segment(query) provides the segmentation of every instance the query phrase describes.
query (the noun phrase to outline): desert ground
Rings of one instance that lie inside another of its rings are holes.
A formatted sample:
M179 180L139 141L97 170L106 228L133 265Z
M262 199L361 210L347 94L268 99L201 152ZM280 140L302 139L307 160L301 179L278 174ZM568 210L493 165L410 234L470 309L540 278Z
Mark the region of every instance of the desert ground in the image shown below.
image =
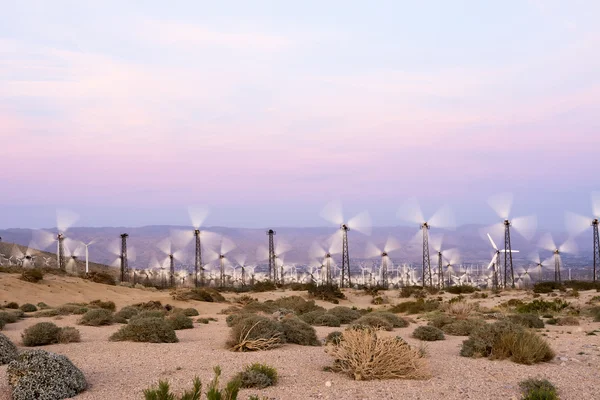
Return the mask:
M22 350L21 334L25 328L42 321L51 321L60 326L74 326L81 331L81 342L43 346L44 350L66 355L85 375L89 384L89 389L75 398L82 400L101 399L141 399L143 390L163 379L167 379L176 393L189 388L194 377L199 376L203 383L209 383L214 365L221 365L224 380L230 378L249 364L257 361L275 366L281 377L277 385L263 390L245 389L241 391L240 400L254 394L273 399L505 399L521 398L518 383L527 378L547 378L558 388L561 399L600 399L600 337L586 334L600 328L600 322L593 322L588 318L581 318L581 326L548 326L538 332L545 334L557 357L550 362L530 366L517 364L507 360L497 361L461 357L458 352L465 337L447 336L444 341L427 342L428 359L433 377L424 381L395 380L373 381L355 381L342 374L323 371L324 367L331 365L332 357L325 352L325 346L313 347L287 344L277 349L261 352L235 353L227 350L225 345L229 332L224 315L218 313L231 304L173 300L167 290L161 292L92 283L78 278L46 275L42 282L35 284L18 280L19 275L2 273L0 277L0 305L12 301L22 304L43 302L55 306L70 302L87 302L97 299L114 301L118 307L154 300L175 306L196 308L202 317L214 317L219 321L206 324L194 323L194 329L176 331L180 343L164 344L109 342L108 337L120 328L119 324L102 327L77 325L78 315L48 318L27 318L4 328L3 332ZM491 308L512 298L532 299L532 292L522 291L503 291L499 298L491 295L486 299L468 299L469 302L479 302L481 307ZM361 291L347 289L345 293L348 299L340 301L340 305L368 308L372 298ZM412 315L410 327L396 329L388 334L400 336L411 344L419 345L420 341L410 337L415 328L427 322L418 315ZM278 291L250 294L262 301L298 294L308 300L307 292ZM0 400L11 398L4 365L0 369ZM599 295L596 291L583 291L578 299L567 299L582 306L593 296ZM320 340L329 333L343 328L315 327ZM399 298L397 290L385 293L393 304L408 300ZM322 307L331 308L333 303L317 301ZM238 294L224 294L230 300ZM455 296L447 293L443 297L448 299Z

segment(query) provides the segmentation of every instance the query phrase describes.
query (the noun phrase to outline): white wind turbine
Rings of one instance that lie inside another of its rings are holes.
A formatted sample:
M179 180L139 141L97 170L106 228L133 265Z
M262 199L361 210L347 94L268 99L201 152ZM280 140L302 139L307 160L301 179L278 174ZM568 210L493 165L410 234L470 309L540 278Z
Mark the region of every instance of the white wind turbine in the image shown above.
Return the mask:
M400 248L400 244L397 240L390 236L389 236L382 248L377 247L374 243L370 242L367 243L367 247L365 253L365 257L368 259L377 257L381 257L381 263L379 271L379 279L382 286L387 289L389 284L389 278L390 272L393 268L392 260L390 258L390 253Z
M555 282L561 283L561 271L562 261L561 254L565 253L569 254L573 254L577 253L577 247L574 240L571 238L567 239L561 246L557 246L550 233L548 233L540 238L539 246L544 249L553 252L554 264Z
M500 278L500 264L499 260L500 258L500 254L503 254L507 252L505 249L499 249L493 240L490 234L487 232L487 236L494 250L494 255L489 265L488 266L488 270L493 267L492 273L493 275L493 286L495 290L502 281ZM512 253L517 253L520 251L511 249L509 252Z
M92 239L91 241L87 242L88 243L82 242L82 243L85 248L85 270L86 274L89 273L89 246L90 246L96 242L96 239Z

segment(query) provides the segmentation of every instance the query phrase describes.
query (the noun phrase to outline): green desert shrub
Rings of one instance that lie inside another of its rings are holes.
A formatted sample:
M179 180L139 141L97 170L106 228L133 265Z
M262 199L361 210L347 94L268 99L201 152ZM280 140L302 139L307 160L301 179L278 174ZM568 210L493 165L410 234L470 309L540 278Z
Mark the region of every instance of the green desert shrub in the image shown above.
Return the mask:
M194 308L185 308L187 309L183 309L182 312L185 316L191 317L194 316L198 316L199 314L199 312Z
M120 330L114 333L109 340L114 341L127 341L140 342L163 343L176 343L178 340L174 328L163 318L142 318L140 319L131 319L128 324L121 327Z
M262 292L273 291L277 289L277 286L272 281L266 280L268 281L261 281L255 282L255 283L251 289L255 292Z
M127 306L122 308L116 313L115 314L115 318L121 318L127 320L138 314L139 314L140 310L136 307L131 306Z
M402 298L408 298L414 295L416 293L419 298L421 295L421 293L423 289L421 286L405 286L401 288L399 295Z
M114 302L112 301L93 300L89 304L90 307L95 307L104 309L109 310L113 312L116 310L116 306Z
M556 388L552 383L547 380L543 379L527 379L519 383L520 388L523 396L522 400L557 400L559 399Z
M448 335L457 336L469 336L473 331L477 329L481 326L486 324L484 320L472 318L471 319L457 320L449 324L447 324L441 327L442 331Z
M315 325L315 320L319 317L325 314L325 311L317 310L300 315L299 317L305 322L312 325Z
M310 284L308 288L308 292L311 297L325 301L331 302L338 305L340 299L345 299L345 296L337 285L322 285L318 286L314 284Z
M267 350L277 347L286 341L283 329L280 323L269 318L252 314L249 314L238 319L231 326L230 336L227 345L232 351L248 351Z
M19 304L15 302L8 302L4 307L4 308L13 309L19 309Z
M43 302L41 302L37 303L37 305L38 309L42 310L50 308L51 307L47 305L47 304Z
M24 330L22 336L23 346L30 347L46 345L58 343L61 329L53 323L49 322L42 322L35 324Z
M163 310L146 310L138 313L130 317L130 321L139 319L152 318L163 318L166 316L166 312Z
M329 333L326 338L325 341L326 344L330 344L337 345L341 341L343 337L343 333L339 331L335 331Z
M282 328L286 342L309 346L317 346L321 344L317 338L315 329L313 327L296 317L291 318L285 318L279 322Z
M60 315L69 315L73 314L78 315L83 315L89 310L88 307L80 305L81 304L75 304L67 303L56 308Z
M428 325L430 325L440 329L444 326L452 323L456 321L457 319L446 314L439 314L434 316L433 316L428 323Z
M334 315L326 313L324 313L319 316L315 318L312 324L313 325L319 326L336 327L340 327L341 323L339 319Z
M514 315L511 315L508 317L511 322L521 325L527 328L531 328L540 329L545 327L544 323L537 315L533 314L518 314Z
M36 306L34 304L28 303L24 303L26 304L21 305L20 309L24 312L35 312L38 310Z
M388 331L393 331L393 325L389 321L382 317L376 315L373 313L365 315L358 319L353 322L353 327L358 327L362 326L367 327L381 329Z
M1 330L5 327L6 323L6 321L1 319L0 320L0 330Z
M535 299L528 303L524 303L516 307L516 311L519 313L537 313L542 314L550 312L559 312L563 310L569 306L569 303L567 301L560 299L555 299L551 301L546 301L542 299Z
M386 320L390 323L391 323L394 328L403 328L409 326L409 322L405 319L397 316L394 314L390 312L380 311L378 311L371 314L375 315Z
M36 318L49 317L53 317L61 315L61 313L56 309L42 309L35 313L34 315Z
M18 321L20 316L16 313L12 311L0 311L0 320L2 320L7 324L14 323Z
M242 312L242 313L231 314L226 317L226 323L228 327L231 327L235 325L243 319L244 319L250 316L254 316L257 314L251 313Z
M446 288L446 292L453 294L461 294L474 293L478 289L474 287L469 285L458 285L456 286L451 286Z
M313 311L326 311L323 307L316 305L314 300L308 301L299 296L286 296L273 301L273 304L280 308L291 310L297 315L301 315Z
M67 357L41 350L26 350L18 355L17 359L9 363L6 373L8 377L8 382L12 389L12 400L29 400L33 399L46 400L71 398L84 391L88 386L84 375Z
M343 306L335 306L326 312L335 316L339 319L341 324L348 324L352 322L361 317L361 313L359 311Z
M17 347L12 343L8 337L0 333L0 365L5 365L17 358L18 352Z
M543 338L519 325L506 321L499 321L493 324L486 324L474 331L462 345L461 355L467 357L488 357L492 359L509 359L517 363L528 365L552 360L554 356L554 352Z
M198 318L197 321L198 323L207 324L211 321L218 321L214 318L210 317L206 318L202 317L203 318Z
M81 340L80 331L73 327L61 327L58 336L58 342L64 344L70 343L73 342L80 342Z
M101 308L94 308L86 312L78 322L78 323L82 325L93 326L100 326L109 325L113 323L113 312L107 309Z
M174 330L193 329L193 322L191 318L187 316L182 313L177 312L168 316L166 319L173 328Z
M168 381L159 380L158 386L153 386L143 391L145 400L200 400L202 392L202 384L199 378L195 377L193 381L193 388L184 392L181 396L177 396L170 391L170 386ZM206 400L237 400L238 395L241 385L240 379L233 379L226 384L225 388L220 387L220 380L221 370L218 366L213 368L215 376L212 381L207 385Z
M275 368L265 364L255 363L248 366L233 379L240 380L242 388L253 388L262 389L267 387L276 385L278 378L278 374Z
M534 293L542 294L547 293L549 293L555 290L559 290L564 291L567 289L563 285L557 282L549 281L545 281L547 282L539 282L535 284L534 283L533 289Z
M399 313L416 314L435 311L439 308L440 302L436 300L426 300L420 299L415 301L407 301L399 303L389 308L389 312L395 313Z
M441 330L433 326L420 326L414 330L412 335L413 337L423 341L436 341L445 339L444 332Z

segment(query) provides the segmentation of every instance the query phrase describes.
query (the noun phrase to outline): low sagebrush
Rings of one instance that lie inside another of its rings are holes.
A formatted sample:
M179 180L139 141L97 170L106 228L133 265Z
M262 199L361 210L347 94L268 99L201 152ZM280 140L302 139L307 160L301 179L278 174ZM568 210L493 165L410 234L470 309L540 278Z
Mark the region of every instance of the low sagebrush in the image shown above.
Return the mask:
M361 313L359 311L343 306L337 306L328 310L327 313L335 316L339 319L341 324L347 324L352 322L361 317Z
M268 350L280 346L284 341L284 333L281 326L278 322L265 317L250 314L243 318L240 318L232 327L227 345L232 351L249 351Z
M35 324L24 330L22 334L23 345L28 347L39 346L57 343L59 342L59 337L61 330L58 326L50 322L41 322L36 324Z
M471 318L469 319L455 320L454 322L444 325L441 328L443 331L445 333L452 336L469 336L473 331L477 329L483 325L485 325L485 321L479 319L475 319Z
M102 308L94 308L86 312L83 317L77 322L82 325L95 326L100 326L109 325L113 323L113 314L110 310Z
M395 328L403 328L409 326L409 322L405 319L397 316L394 314L390 312L381 311L378 311L371 314L381 318L382 318L389 322Z
M248 366L241 372L237 375L235 379L240 380L242 388L255 388L262 389L276 384L278 380L278 374L275 368L265 364L255 363Z
M421 326L416 328L412 335L415 338L425 341L436 341L445 339L444 332L441 330L433 326Z
M418 349L414 349L405 342L389 337L379 337L376 330L370 329L346 330L338 344L327 347L327 353L334 357L333 371L345 373L357 380L394 379L427 379L430 375L429 367L423 355Z
M64 344L70 343L73 342L80 342L81 340L80 331L73 327L62 327L58 335L58 342Z
M316 335L316 331L313 327L296 317L285 318L280 322L286 342L309 346L318 346L320 343Z
M20 306L21 311L26 312L35 312L37 311L37 307L33 304L29 303L26 303Z
M523 396L523 400L558 400L557 390L553 384L547 380L543 379L527 379L519 383L519 386L522 392Z
M163 318L143 318L141 319L131 319L128 324L123 327L112 335L109 340L114 341L127 341L140 342L163 343L174 343L179 341L172 326Z
M167 317L167 321L170 323L174 330L193 329L193 322L191 318L187 316L182 313L177 312Z
M92 300L89 304L90 307L95 307L104 309L109 310L113 312L116 310L116 306L114 302L112 301Z
M354 320L353 327L364 326L389 331L393 331L393 325L384 318L380 316L378 316L374 313L368 314L363 316L355 321Z
M320 326L335 327L340 327L341 323L339 319L334 315L326 313L322 313L322 314L316 317L313 322L312 325Z

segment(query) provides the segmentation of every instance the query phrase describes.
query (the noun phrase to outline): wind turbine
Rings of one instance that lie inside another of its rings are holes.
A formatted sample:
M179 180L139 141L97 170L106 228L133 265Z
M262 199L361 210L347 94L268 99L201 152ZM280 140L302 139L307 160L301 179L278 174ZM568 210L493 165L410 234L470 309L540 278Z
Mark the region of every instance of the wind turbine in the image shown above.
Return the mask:
M254 268L254 266L248 265L246 263L246 255L240 254L239 254L234 257L241 269L241 282L242 286L246 286L246 269Z
M131 247L127 248L127 239L129 235L126 233L122 233L124 234L120 234L120 240L116 239L110 243L108 247L108 251L115 257L111 265L111 266L120 268L120 278L121 282L127 281L129 274L129 261L133 262L136 258L136 253L135 248Z
M52 233L42 230L34 231L34 241L39 245L41 249L44 249L54 242L57 242L57 264L62 271L66 270L66 264L64 242L68 230L77 220L79 218L77 214L66 210L57 210L56 217L57 215L57 229L58 233L55 235Z
M36 253L37 255L38 251L34 249L35 243L31 242L23 254L21 250L18 245L14 245L11 251L11 255L17 260L17 264L21 264L23 268L27 268L29 263L30 268L33 265L35 268L35 259L37 258Z
M593 282L596 282L600 277L600 237L599 233L600 215L600 192L593 192L591 196L592 210L592 217L588 217L577 214L568 211L565 216L567 229L572 238L578 236L591 226L593 233Z
M89 273L89 246L90 246L95 243L96 239L92 239L92 240L86 243L84 242L82 242L85 248L85 263L86 261L85 268L85 272L86 274Z
M444 260L453 265L459 262L459 255L458 250L453 248L451 249L442 250L443 235L437 235L431 237L431 246L436 253L438 262L438 269L437 273L438 283L438 288L440 289L444 287L444 274L443 270L444 264Z
M429 231L431 227L454 229L455 225L453 214L448 206L442 206L431 218L426 219L416 198L410 198L398 209L397 216L402 220L413 223L418 224L421 232L415 237L422 236L423 253L422 264L422 281L423 287L427 286L432 287L433 283L430 258L429 245Z
M81 242L71 240L67 239L65 245L65 254L67 258L66 267L66 271L76 275L77 272L77 261L82 257L83 253L83 247Z
M547 233L547 234L541 237L539 245L540 247L549 251L553 252L554 262L555 282L561 283L561 266L562 262L561 255L562 253L573 254L577 253L577 246L572 238L567 239L561 246L557 246L554 241L551 234Z
M493 272L493 288L497 289L499 285L503 282L500 278L500 255L503 254L510 253L510 254L520 252L517 250L508 250L504 249L500 250L495 243L489 233L486 234L495 252L493 257L489 265L488 264L488 269L494 267ZM515 288L514 279L514 274L513 276L511 286L513 288ZM504 275L506 276L506 270ZM506 282L504 280L504 285ZM511 258L512 261L512 255Z
M280 239L275 241L272 236L269 236L269 249L263 246L259 246L256 253L256 261L264 261L268 259L269 263L269 270L268 274L270 279L275 283L280 282L280 270L283 265L284 254L292 249L285 241ZM270 230L266 233L272 232L275 235L275 231Z
M213 249L206 249L212 262L217 260L219 264L219 286L223 287L226 281L225 276L225 270L226 266L229 266L230 262L227 256L230 252L236 248L235 243L230 239L221 235L218 251L214 251Z
M503 231L504 237L504 269L503 285L506 287L509 279L508 274L510 274L511 287L514 288L514 274L511 241L511 227L525 238L531 240L537 228L537 218L534 216L520 217L509 219L513 201L513 195L510 193L502 193L489 198L488 202L491 207L503 221L489 228L495 232L499 231Z
M195 243L194 266L194 284L196 287L205 285L205 270L203 262L202 251L203 247L202 238L204 239L204 247L208 246L206 242L208 239L211 243L218 239L218 235L201 229L205 220L209 213L208 209L203 206L188 207L188 213L192 224L193 230L172 230L172 236L174 241L179 247L184 248L194 239Z
M389 270L393 267L392 262L389 256L390 253L400 248L399 242L390 236L387 240L382 249L378 248L374 243L370 242L367 243L367 247L365 253L366 258L370 258L381 257L380 276L380 281L383 288L387 289L389 284Z
M543 280L543 268L551 268L552 266L551 264L552 258L547 259L543 261L540 258L540 254L536 251L529 256L530 261L534 262L536 264L535 265L534 269L537 270L537 281L540 282Z
M165 238L156 245L159 249L165 256L162 261L159 261L159 263L161 270L165 269L167 264L169 269L169 285L174 288L175 284L175 261L182 261L184 256L183 251L181 250L174 251L174 244L170 238Z
M342 243L342 263L341 270L340 287L345 287L346 279L350 288L351 286L351 273L348 238L348 231L355 230L368 236L371 234L371 219L367 211L363 212L347 220L344 217L341 202L337 201L332 201L323 208L320 214L322 218L340 227Z
M333 269L335 266L335 262L332 257L332 255L335 250L336 246L334 244L336 239L333 237L330 244L328 249L325 249L315 242L314 241L309 250L309 256L314 266L321 266L321 276L326 285L333 285L334 276L333 275Z

